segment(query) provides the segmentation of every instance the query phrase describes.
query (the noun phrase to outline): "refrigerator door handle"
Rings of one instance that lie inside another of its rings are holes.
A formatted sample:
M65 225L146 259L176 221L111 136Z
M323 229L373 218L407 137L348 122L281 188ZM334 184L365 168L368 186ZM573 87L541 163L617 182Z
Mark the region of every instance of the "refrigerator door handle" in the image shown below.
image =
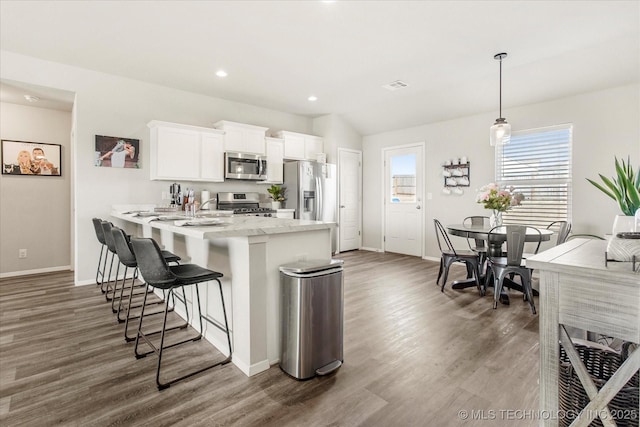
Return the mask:
M316 190L317 194L316 201L316 209L315 220L322 220L323 206L323 192L322 183L319 177L316 177Z

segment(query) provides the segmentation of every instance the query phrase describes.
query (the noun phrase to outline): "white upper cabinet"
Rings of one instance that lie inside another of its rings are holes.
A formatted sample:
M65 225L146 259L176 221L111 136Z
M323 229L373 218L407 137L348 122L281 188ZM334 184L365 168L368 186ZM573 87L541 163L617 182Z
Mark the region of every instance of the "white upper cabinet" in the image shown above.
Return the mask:
M206 181L217 182L224 182L224 135L221 133L211 133L205 132L201 134L201 178Z
M214 124L214 127L225 132L224 139L224 152L230 152L249 153L265 155L265 139L267 128L246 124L227 121L222 120Z
M266 183L275 184L283 184L283 170L284 148L284 141L281 139L265 137L267 164L267 178Z
M316 160L318 153L324 153L323 139L316 136L310 135L287 131L278 131L275 136L284 140L284 159L307 160Z
M316 160L318 154L324 152L324 148L323 139L319 137L309 135L305 137L305 158L311 160Z
M178 180L220 182L224 181L224 132L219 130L201 127L158 121L152 121L147 124L150 129L150 179L155 180Z

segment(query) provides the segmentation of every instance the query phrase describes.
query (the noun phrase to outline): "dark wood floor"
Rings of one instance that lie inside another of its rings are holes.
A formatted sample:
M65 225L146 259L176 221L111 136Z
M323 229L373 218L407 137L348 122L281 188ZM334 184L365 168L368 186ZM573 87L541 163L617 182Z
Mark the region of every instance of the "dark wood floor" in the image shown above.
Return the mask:
M357 251L338 255L345 260L345 319L344 364L335 375L301 382L289 378L277 366L249 379L230 363L158 392L154 383L156 357L135 360L132 345L124 342L121 328L96 286L73 287L71 272L3 279L0 283L0 426L35 426L62 425L81 426L130 425L177 426L428 426L535 426L538 421L505 411L535 411L538 407L538 319L519 295L513 295L511 305L493 310L491 297L480 298L475 288L441 293L435 282L439 264L412 257ZM177 351L175 365L209 360L216 353L207 341ZM461 278L464 269L454 267L451 278ZM462 411L475 419L466 420Z

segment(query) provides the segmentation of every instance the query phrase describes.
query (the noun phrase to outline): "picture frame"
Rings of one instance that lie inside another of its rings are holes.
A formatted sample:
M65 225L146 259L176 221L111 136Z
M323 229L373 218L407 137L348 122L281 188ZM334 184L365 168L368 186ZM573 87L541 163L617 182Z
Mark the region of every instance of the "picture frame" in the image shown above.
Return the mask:
M35 176L62 176L62 145L56 144L2 139L1 143L2 175Z
M125 168L139 168L140 148L140 141L136 139L99 135L95 135L95 144L94 165L100 167Z

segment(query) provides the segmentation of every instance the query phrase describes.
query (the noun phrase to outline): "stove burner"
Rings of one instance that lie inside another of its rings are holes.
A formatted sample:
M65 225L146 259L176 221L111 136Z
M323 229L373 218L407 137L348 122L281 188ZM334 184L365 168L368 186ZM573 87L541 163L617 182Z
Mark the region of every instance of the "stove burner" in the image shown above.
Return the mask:
M274 209L257 207L255 208L248 208L244 207L246 208L238 208L233 210L233 213L242 215L243 214L249 215L268 216L272 216L271 214L275 213Z
M256 207L258 208L242 208L234 209L234 213L262 213L260 212L268 213L272 213L273 211L272 209L266 208Z
M218 209L232 211L234 215L256 216L271 217L275 217L276 211L272 209L259 207L259 203L260 197L258 193L218 193Z

